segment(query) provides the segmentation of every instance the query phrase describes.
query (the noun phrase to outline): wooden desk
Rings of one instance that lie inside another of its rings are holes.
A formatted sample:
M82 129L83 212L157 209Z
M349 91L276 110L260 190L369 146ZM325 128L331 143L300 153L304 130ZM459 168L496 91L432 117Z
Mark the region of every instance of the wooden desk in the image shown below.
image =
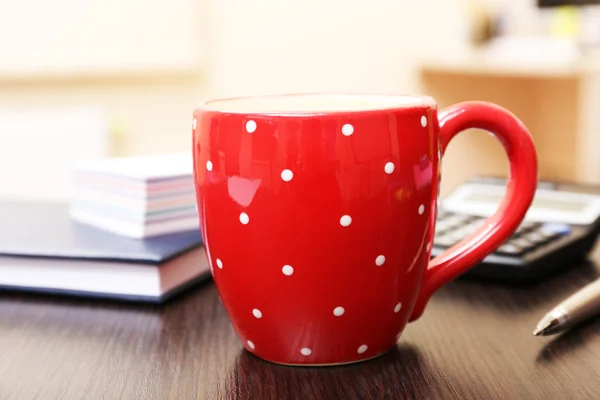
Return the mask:
M284 367L264 362L242 350L211 283L176 299L162 308L148 306L1 293L0 298L0 398L4 400L55 399L161 399L369 399L600 399L600 319L588 323L580 329L557 338L534 338L531 332L539 317L559 300L600 274L594 265L583 265L536 286L512 288L466 281L455 281L434 296L423 318L408 326L395 351L372 361L347 367L323 368L304 368ZM600 263L600 253L593 257Z

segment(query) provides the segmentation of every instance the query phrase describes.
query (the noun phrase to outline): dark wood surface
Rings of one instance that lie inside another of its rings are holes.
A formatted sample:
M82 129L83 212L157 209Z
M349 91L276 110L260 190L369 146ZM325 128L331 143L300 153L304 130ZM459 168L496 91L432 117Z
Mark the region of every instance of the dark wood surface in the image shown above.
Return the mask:
M284 367L265 362L242 350L212 284L199 287L160 307L31 295L0 293L0 400L103 399L367 399L600 399L600 318L590 321L577 329L558 337L534 338L531 332L538 318L556 303L600 274L594 262L581 265L534 286L512 287L461 280L451 283L434 296L422 319L410 324L399 341L397 349L375 360L346 367L312 368ZM593 257L600 265L600 256L597 250Z

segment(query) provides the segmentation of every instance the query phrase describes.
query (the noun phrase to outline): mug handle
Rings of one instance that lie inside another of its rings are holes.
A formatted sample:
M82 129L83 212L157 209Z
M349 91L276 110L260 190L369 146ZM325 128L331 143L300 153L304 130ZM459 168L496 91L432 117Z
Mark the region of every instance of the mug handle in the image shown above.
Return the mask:
M510 162L510 171L506 193L497 210L493 215L486 219L479 229L432 260L426 271L421 289L409 320L411 322L419 318L422 314L429 299L440 287L456 278L474 266L506 241L520 225L533 200L537 185L538 175L537 156L533 140L528 130L519 119L506 109L492 103L471 101L458 103L442 111L439 116L440 140L441 152L443 153L452 139L460 132L473 128L486 130L498 139L504 147Z

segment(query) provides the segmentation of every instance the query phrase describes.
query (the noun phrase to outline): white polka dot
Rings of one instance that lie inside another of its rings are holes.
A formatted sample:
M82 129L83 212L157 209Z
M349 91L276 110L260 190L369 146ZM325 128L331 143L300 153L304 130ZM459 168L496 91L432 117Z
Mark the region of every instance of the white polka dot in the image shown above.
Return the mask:
M385 164L384 169L385 173L388 174L388 175L393 173L395 169L395 165L391 162L389 162Z
M347 227L352 223L352 219L349 215L345 215L341 217L340 222L341 226L346 227Z
M255 348L255 346L253 342L249 340L247 342L248 347L250 347L253 351Z
M257 309L253 309L252 312L253 315L258 319L262 318L262 313L261 311Z
M394 313L398 313L401 309L402 308L402 304L400 303L398 303L394 308Z
M208 171L212 171L213 167L213 165L211 161L209 160L208 162L207 160L206 167Z
M193 119L192 126L194 130L196 129L197 125L197 120L195 119Z
M385 263L385 259L386 260L384 255L380 255L376 258L375 262L377 266L381 266Z
M429 243L428 242L426 246L426 250L428 253L431 249L431 242L430 242Z
M305 356L310 356L312 353L311 349L306 347L300 350L301 354Z
M281 177L283 181L287 182L291 181L293 177L293 173L291 170L287 169L286 169L281 172Z
M421 119L421 123L422 127L426 127L428 122L426 116L422 116Z
M249 222L249 217L246 213L242 212L239 217L240 222L244 225L248 224Z
M367 345L361 345L357 350L358 353L361 354L365 353L367 351L368 347Z
M221 260L217 258L216 261L216 263L219 269L222 269L223 268L223 264Z
M253 120L249 120L246 124L246 130L248 133L252 133L256 131L257 126L256 122Z
M283 274L287 276L291 276L294 272L294 268L293 267L289 265L284 265L282 269Z
M345 309L342 307L337 307L333 310L333 314L336 316L341 316L345 313Z
M425 208L423 204L421 204L418 209L419 216L420 214L421 216L424 212Z
M350 124L344 124L342 128L342 134L345 136L349 136L353 134L354 132L354 127Z

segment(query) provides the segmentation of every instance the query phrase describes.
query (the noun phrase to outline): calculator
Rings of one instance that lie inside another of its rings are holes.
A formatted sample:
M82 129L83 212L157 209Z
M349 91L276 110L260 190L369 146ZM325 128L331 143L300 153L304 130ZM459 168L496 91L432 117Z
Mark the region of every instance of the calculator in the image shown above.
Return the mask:
M593 247L600 232L600 188L561 182L540 181L538 185L533 202L523 221L514 234L495 251L461 277L512 283L526 283L538 281L562 269L571 267L584 260ZM449 195L440 201L432 250L432 257L439 255L445 250L476 230L486 218L495 212L506 191L506 179L491 177L475 177L462 184Z

